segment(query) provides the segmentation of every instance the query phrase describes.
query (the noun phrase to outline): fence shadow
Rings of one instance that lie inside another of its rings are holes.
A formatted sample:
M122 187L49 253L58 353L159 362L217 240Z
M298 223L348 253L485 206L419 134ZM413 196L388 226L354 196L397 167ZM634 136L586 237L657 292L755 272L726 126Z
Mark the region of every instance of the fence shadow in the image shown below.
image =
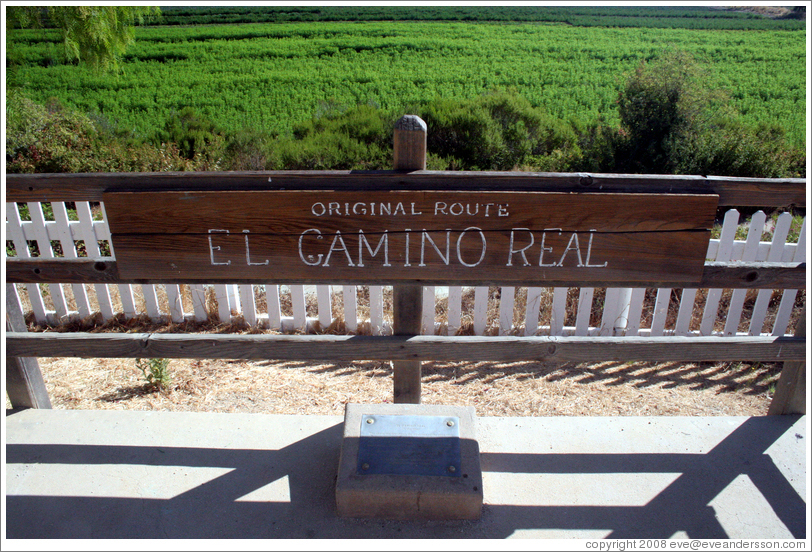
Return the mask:
M459 386L474 382L491 383L502 378L513 377L519 380L544 379L550 382L569 380L584 384L599 383L609 386L633 385L639 389L660 385L664 388L688 387L695 390L714 389L719 393L740 392L749 395L760 395L769 391L774 379L781 373L782 363L728 362L624 362L618 361L587 363L563 363L528 361L499 362L495 361L461 362L424 361L422 365L422 372L425 382L452 382ZM309 370L317 374L329 374L342 375L353 372L363 372L375 377L391 377L392 371L389 362L374 361L320 362L317 368L312 362L300 361L278 362L282 367ZM259 361L264 365L277 364L277 361Z
M775 464L766 450L791 428L799 417L749 418L705 454L510 454L485 451L481 456L483 471L519 474L681 473L674 481L643 506L594 505L578 506L489 504L487 487L481 521L421 522L343 519L336 516L334 487L343 426L339 423L277 450L244 450L149 446L113 446L53 444L8 444L7 465L34 464L58 470L60 465L118 465L118 477L126 481L130 496L40 496L7 494L7 538L505 538L522 529L605 530L610 538L668 538L683 530L690 538L725 538L729 536L715 516L711 501L740 476L748 476L777 516L795 538L806 538L805 503ZM149 489L162 485L160 480L144 481L143 466L187 468L225 468L225 473L169 499L143 498ZM285 477L289 480L289 502L239 501L244 496Z

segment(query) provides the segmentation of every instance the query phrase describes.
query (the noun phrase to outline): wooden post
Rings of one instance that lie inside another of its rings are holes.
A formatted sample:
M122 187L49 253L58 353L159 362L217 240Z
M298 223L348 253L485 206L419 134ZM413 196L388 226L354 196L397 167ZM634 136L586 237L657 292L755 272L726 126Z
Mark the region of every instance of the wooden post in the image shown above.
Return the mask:
M426 162L427 124L416 115L405 115L395 123L394 136L394 169L408 171L425 170ZM409 284L393 285L393 334L398 335L417 335L421 333L422 310L422 286ZM402 361L392 361L394 385L394 402L417 404L421 403L421 362L417 360L406 360Z
M427 125L421 118L415 115L405 115L396 122L394 132L394 169L407 171L426 170Z
M784 362L774 396L768 411L768 415L797 414L806 414L806 363L801 361ZM796 323L795 336L805 336L806 322L806 306L804 305L800 320Z
M6 382L8 396L13 408L52 408L41 372L36 358L6 356ZM6 283L7 311L7 331L26 332L27 328L17 297L17 292L13 283Z

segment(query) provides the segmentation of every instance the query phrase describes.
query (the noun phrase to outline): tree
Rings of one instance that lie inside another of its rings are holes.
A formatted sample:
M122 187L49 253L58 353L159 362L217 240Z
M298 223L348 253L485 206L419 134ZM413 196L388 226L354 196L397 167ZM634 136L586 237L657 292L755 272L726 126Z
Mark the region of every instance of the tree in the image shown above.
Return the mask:
M621 126L626 138L622 154L627 165L620 168L634 172L672 172L676 167L675 144L687 136L702 131L711 121L729 110L723 93L708 86L709 76L703 72L688 54L679 51L667 53L661 58L651 63L642 62L633 75L629 77L624 87L619 91L618 104Z
M134 40L134 25L143 23L152 16L160 16L160 8L148 6L19 6L7 8L7 28L40 28L44 26L56 28L61 31L65 58L70 61L85 62L104 70L116 70L121 56Z

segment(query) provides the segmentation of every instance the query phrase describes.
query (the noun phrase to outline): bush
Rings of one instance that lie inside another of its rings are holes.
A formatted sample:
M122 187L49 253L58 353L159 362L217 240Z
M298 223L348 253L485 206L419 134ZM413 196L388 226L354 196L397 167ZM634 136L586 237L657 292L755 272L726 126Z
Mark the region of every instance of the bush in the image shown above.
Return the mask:
M275 168L281 170L359 170L392 169L392 155L391 148L384 150L377 145L364 143L347 135L332 131L324 131L310 135L298 140L294 139L280 140L273 153Z
M784 177L805 175L805 161L803 153L788 146L783 128L766 124L752 129L743 124L723 93L708 85L709 80L686 53L672 52L652 64L642 63L619 93L618 103L622 129L615 135L596 128L588 134L590 143L589 156L591 164L605 171L680 174L694 174L757 177Z
M10 90L7 97L6 162L7 173L91 172L126 172L216 170L218 166L199 155L190 160L183 157L174 144L163 144L156 146L145 144L135 144L106 131L101 132L86 115L59 106L54 102L50 102L51 110L31 101L17 91Z
M185 107L179 112L173 112L164 124L163 130L157 133L155 143L162 143L172 142L176 144L181 154L188 159L193 159L197 156L203 156L211 159L221 157L223 153L224 139L221 132L207 116L197 113L195 109L190 107Z
M541 160L556 150L566 150L572 147L577 141L574 131L565 123L530 105L529 101L514 91L492 92L471 100L436 100L419 107L416 111L426 121L428 128L428 150L435 155L445 158L452 158L462 165L454 168L465 170L510 170L525 163Z
M676 140L672 150L675 161L675 172L682 174L722 175L767 178L806 177L805 156L801 150L794 150L788 146L783 128L761 124L758 128L749 128L734 120L725 120L710 128L683 136Z
M699 70L691 57L683 52L672 52L649 64L642 62L633 75L628 78L624 88L619 91L618 108L625 140L617 144L616 153L620 154L619 163L629 172L673 172L677 165L672 149L674 145L683 136L695 133L700 126L703 114L708 113L716 98L701 83Z
M323 115L294 127L292 138L282 139L276 142L273 154L275 168L307 170L346 169L364 170L391 169L393 164L393 140L394 116L378 108L368 105L361 105L346 111L334 109L326 110Z
M224 152L223 165L230 170L264 170L270 167L271 162L272 137L259 131L248 129L243 129L227 139Z

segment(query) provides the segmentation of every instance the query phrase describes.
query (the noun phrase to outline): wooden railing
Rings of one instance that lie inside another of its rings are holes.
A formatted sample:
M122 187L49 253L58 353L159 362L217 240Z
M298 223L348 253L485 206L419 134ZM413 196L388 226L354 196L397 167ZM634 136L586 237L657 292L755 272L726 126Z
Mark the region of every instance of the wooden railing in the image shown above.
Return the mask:
M478 267L451 272L447 248L434 244L433 254L447 265L431 273L345 271L336 276L328 270L298 279L279 275L280 266L249 266L251 270L213 276L211 266L183 269L174 274L132 274L139 263L120 264L117 243L126 244L126 231L109 232L105 198L126 208L135 197L158 198L238 192L322 191L326 194L411 192L454 193L472 197L482 193L567 193L579 198L591 194L618 194L617 201L667 193L674 206L689 198L718 197L718 207L806 207L805 179L756 179L686 176L425 172L425 129L408 121L395 130L396 171L382 172L327 171L309 172L8 175L6 229L17 256L6 259L8 394L14 406L47 406L47 398L34 356L326 359L344 360L387 359L395 362L395 401L420 402L420 360L671 360L685 361L718 360L786 361L770 413L804 411L804 311L792 337L785 334L798 290L805 290L805 222L796 243L785 244L791 216L779 216L771 242L760 242L764 213L753 215L746 240L734 240L740 214L733 209L727 212L720 238L706 241L701 253L707 258L693 279L667 270L636 274L632 265L604 280L600 269L561 266L540 277L537 269L521 274ZM324 328L332 323L329 285L342 286L346 305L345 318L352 322L356 286L369 285L371 335L236 335L25 333L23 294L38 323L57 323L73 316L85 317L96 307L108 319L119 309L126 316L138 315L133 291L142 288L144 309L153 318L160 317L156 284L169 303L168 317L177 322L189 317L200 320L210 317L204 298L206 286L214 286L219 317L223 322L240 312L247 322L286 330L279 306L279 284L290 285L294 307L287 326L307 327L302 283L317 285L318 320ZM460 326L462 284L477 288L473 330L481 335L488 285L501 286L499 334L525 334L487 337L453 335ZM447 335L434 335L433 286L448 286ZM516 286L527 287L524 331L514 329L513 300ZM742 305L747 289L760 289L747 331L740 332ZM579 288L579 306L573 325L566 325L563 309L568 288ZM639 327L645 288L658 288L649 328ZM665 315L673 288L683 289L674 329L665 329ZM606 288L601 325L589 325L594 289ZM762 333L771 290L784 290L770 330ZM392 323L386 325L380 299L384 285L394 285ZM708 289L699 328L690 327L697 289ZM722 289L734 289L722 331L716 318ZM540 322L538 304L543 288L555 288L548 318ZM265 288L268 314L258 313L252 301L259 285ZM50 202L53 220L45 220L40 202ZM70 221L64 202L73 202L78 221ZM510 259L521 260L521 246L510 244ZM21 220L17 203L28 203L28 221ZM212 266L220 251L209 238ZM53 310L47 308L41 289L47 286ZM81 240L88 257L78 258L76 245ZM188 312L182 307L184 292L194 308ZM39 256L31 259L30 242L36 241ZM59 244L62 257L57 258L51 244ZM464 266L474 265L475 257L467 257ZM100 256L107 246L114 256Z

